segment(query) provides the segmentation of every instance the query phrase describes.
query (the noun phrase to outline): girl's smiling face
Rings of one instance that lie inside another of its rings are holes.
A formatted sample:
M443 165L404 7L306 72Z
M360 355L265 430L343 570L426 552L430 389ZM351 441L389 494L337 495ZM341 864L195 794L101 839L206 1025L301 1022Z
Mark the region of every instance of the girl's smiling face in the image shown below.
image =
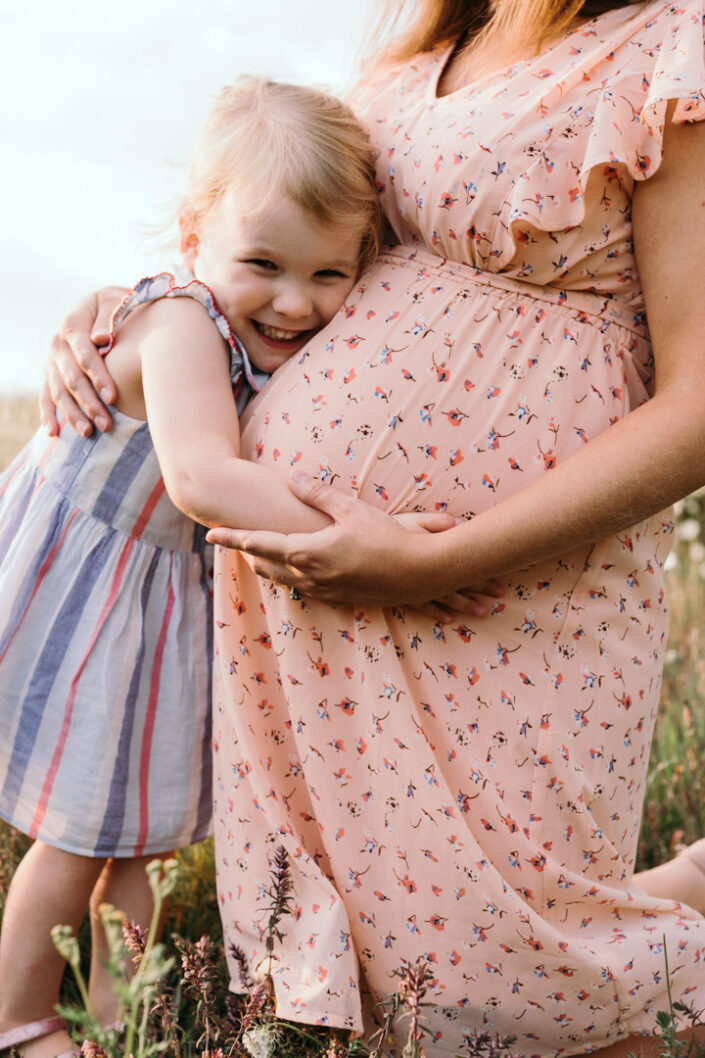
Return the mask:
M269 374L303 347L309 339L333 317L353 287L358 274L362 235L358 228L347 232L324 227L287 196L276 199L264 216L241 217L235 193L229 193L197 229L185 219L181 225L181 251L185 262L199 280L209 286L235 334L243 343L254 366Z

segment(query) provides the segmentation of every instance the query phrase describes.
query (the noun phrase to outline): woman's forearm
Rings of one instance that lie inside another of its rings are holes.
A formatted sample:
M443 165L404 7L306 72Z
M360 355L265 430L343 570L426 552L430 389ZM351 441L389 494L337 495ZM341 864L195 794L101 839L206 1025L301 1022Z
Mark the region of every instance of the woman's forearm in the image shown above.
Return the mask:
M215 540L223 545L238 547L260 558L259 566L278 579L291 580L307 595L331 603L366 601L381 605L416 604L450 595L459 588L508 574L533 563L566 554L626 528L659 511L705 482L705 419L700 411L699 386L669 387L526 488L470 520L446 532L430 535L408 533L379 510L370 508L311 478L292 485L297 496L333 517L336 525L312 536L281 536L264 532L217 530Z
M554 557L623 530L656 513L705 483L705 420L692 393L672 392L660 395L602 433L564 462L524 489L447 534L423 542L435 551L434 563L448 588L484 577L500 576L529 564Z

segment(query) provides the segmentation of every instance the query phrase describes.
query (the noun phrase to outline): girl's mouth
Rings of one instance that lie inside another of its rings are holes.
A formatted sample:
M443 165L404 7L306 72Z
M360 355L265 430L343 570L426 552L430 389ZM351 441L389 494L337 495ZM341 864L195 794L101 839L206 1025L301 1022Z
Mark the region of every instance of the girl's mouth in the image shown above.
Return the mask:
M259 335L268 343L281 347L287 347L298 342L309 333L308 330L289 330L275 327L258 322L253 320L252 322Z

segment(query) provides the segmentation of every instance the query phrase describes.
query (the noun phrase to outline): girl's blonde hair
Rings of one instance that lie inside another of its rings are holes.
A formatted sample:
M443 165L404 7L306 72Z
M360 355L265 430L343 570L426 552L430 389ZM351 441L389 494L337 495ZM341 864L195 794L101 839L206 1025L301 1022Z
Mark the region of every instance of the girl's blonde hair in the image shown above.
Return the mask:
M180 208L180 218L198 228L230 190L236 193L244 215L251 217L263 214L275 199L283 195L291 199L323 226L345 234L358 227L362 232L360 271L369 265L379 250L383 220L375 178L375 156L368 136L349 109L341 100L315 89L246 76L219 91L197 146L187 191Z
M538 53L544 44L564 33L576 17L592 18L609 10L642 2L642 0L418 0L416 15L411 23L383 54L383 58L395 61L401 61L461 39L480 50L493 40L501 41L504 49L516 54ZM388 36L402 16L407 0L386 0L377 32Z

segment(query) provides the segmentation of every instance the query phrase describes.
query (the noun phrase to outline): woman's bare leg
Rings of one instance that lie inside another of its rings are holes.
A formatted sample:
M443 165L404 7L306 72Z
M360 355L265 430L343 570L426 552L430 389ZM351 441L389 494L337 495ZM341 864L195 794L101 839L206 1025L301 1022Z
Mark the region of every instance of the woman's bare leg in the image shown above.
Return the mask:
M608 1047L591 1052L593 1058L644 1058L658 1058L663 1052L663 1043L652 1036L629 1036L623 1040ZM701 1046L705 1046L705 1026L690 1031L678 1034L678 1039L687 1043L694 1040Z
M90 901L92 948L89 994L98 1018L102 1024L109 1025L115 1021L117 1013L117 999L112 988L112 982L106 967L108 956L106 938L98 910L101 904L108 903L124 913L129 921L134 922L146 931L150 925L154 904L145 868L148 863L156 858L164 860L171 856L172 852L165 852L155 856L111 859L107 861L95 885ZM135 967L130 956L125 967L128 974L134 972Z
M705 915L705 839L701 839L667 862L649 870L636 874L633 879L642 889L651 895L664 898L678 900Z
M49 933L55 924L68 925L77 930L88 907L91 892L105 860L74 855L37 840L18 865L8 891L0 937L0 1032L8 1029L51 1016L59 999L59 989L65 963L54 947ZM27 1058L51 1058L71 1046L71 1039L65 1031L61 1030L20 1046L20 1053Z

